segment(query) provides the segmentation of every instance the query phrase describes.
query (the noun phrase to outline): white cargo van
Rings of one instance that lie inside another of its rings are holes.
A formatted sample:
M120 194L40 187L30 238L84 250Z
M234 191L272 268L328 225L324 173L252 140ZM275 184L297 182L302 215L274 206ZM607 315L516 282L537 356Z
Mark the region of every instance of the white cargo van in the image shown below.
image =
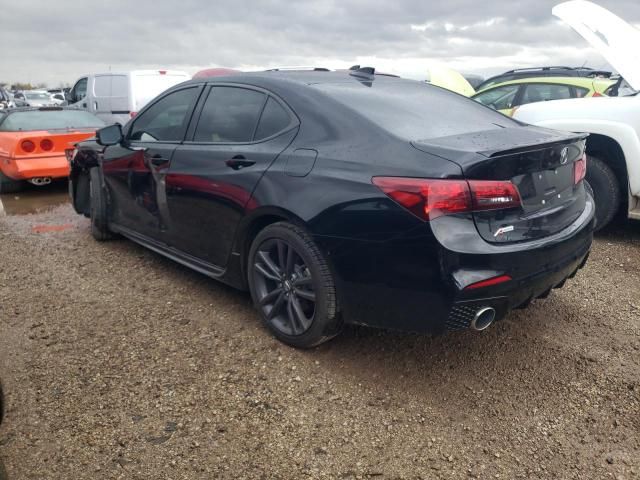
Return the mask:
M119 123L123 125L151 100L159 94L174 85L190 79L189 75L184 72L167 70L139 70L119 73L112 72L87 75L80 78L75 84L67 96L67 102L69 106L81 109L85 109L95 114L108 124Z

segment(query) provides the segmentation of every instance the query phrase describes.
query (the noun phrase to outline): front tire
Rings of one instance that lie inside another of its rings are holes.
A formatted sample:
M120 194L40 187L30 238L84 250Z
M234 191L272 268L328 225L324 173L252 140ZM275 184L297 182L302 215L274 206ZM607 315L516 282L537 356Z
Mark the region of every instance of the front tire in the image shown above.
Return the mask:
M114 238L114 234L108 229L107 216L107 205L106 196L101 181L99 167L93 167L90 171L90 209L91 231L93 237L98 241L105 241Z
M342 325L338 313L336 291L332 274L324 257L307 232L301 228L286 222L280 222L268 226L258 234L251 246L248 261L248 281L253 301L267 327L282 342L297 348L311 348L332 338L340 332Z
M595 214L597 222L596 231L601 229L611 222L618 210L621 202L621 196L619 182L614 172L604 161L597 157L589 156L587 162L586 180L590 185L593 191L596 210Z
M13 193L22 190L24 186L24 182L22 181L15 180L7 176L0 170L0 193Z

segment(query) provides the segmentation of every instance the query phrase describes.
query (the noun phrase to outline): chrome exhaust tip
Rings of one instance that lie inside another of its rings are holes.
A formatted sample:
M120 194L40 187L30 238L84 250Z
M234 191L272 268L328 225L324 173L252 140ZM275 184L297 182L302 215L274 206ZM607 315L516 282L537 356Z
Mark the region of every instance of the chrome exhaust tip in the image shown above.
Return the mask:
M52 181L51 177L36 177L28 180L30 183L36 186L42 186L50 184Z
M472 321L471 320L470 328L477 331L481 331L487 328L492 324L496 317L496 312L494 308L490 307L481 307L476 313Z

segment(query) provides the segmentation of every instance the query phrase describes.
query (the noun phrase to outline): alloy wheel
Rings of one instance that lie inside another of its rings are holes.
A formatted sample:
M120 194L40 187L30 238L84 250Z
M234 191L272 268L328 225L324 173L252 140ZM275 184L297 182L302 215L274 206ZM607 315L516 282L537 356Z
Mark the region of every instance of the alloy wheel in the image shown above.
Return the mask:
M268 321L277 329L286 335L295 336L301 335L309 329L313 323L316 307L316 296L313 279L310 270L301 256L288 242L282 239L268 239L260 245L254 257L253 269L255 273L254 280L254 287L257 294L258 304Z

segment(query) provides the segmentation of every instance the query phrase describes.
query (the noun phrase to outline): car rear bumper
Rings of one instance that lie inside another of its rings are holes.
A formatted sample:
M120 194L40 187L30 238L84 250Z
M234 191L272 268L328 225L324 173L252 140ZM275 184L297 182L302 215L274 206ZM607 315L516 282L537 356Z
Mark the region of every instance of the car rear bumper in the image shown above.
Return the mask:
M510 310L526 306L534 299L545 296L555 288L560 287L585 264L591 248L594 224L594 202L590 197L584 212L575 222L556 235L524 243L505 246L490 246L474 233L479 243L467 242L468 251L457 251L441 241L433 228L422 226L414 232L386 242L379 242L321 237L316 239L330 259L335 274L339 306L346 322L377 327L409 331L438 333L469 328L476 312L483 307L495 308L497 319L505 316ZM470 290L466 288L473 282L507 274L512 280L496 285ZM456 233L455 219L446 219L451 225L441 227ZM486 247L483 251L479 250L483 243ZM462 244L453 242L455 248Z
M0 159L0 168L5 175L15 180L27 180L32 178L43 177L59 178L68 176L69 172L69 165L64 154L59 155L31 157L22 157L18 159L12 158L4 158Z

